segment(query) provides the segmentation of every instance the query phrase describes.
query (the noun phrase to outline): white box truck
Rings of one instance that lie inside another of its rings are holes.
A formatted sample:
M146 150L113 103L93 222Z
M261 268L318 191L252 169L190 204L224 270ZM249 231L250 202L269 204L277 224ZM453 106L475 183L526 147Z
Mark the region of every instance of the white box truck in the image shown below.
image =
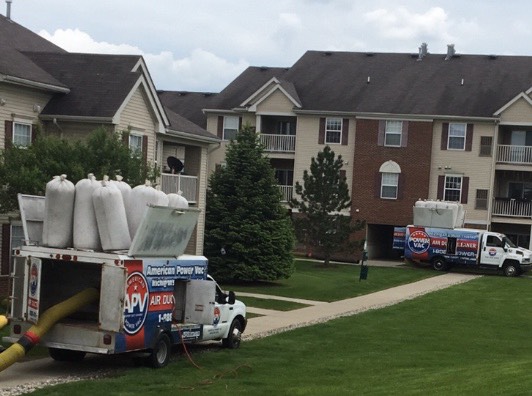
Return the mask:
M436 270L440 271L449 269L454 266L473 267L473 268L501 270L507 276L517 276L532 268L532 251L515 246L504 234L488 231L463 228L452 229L410 225L406 227L394 227L394 248L404 251L404 259L419 263L429 263Z
M246 306L236 299L233 292L225 293L207 273L208 265L206 257L183 254L196 223L199 210L153 206L148 208L129 250L113 252L99 252L45 247L37 245L16 247L10 273L11 287L9 321L10 334L2 340L13 343L19 342L26 349L34 341L49 348L51 357L57 360L80 360L88 353L111 354L142 351L152 367L162 367L168 364L172 344L210 340L221 340L224 347L237 348L246 325ZM38 340L32 340L32 334L25 335L46 311L85 289L97 289L97 299L57 322ZM39 197L26 196L26 208L21 207L25 239L29 241L40 239L42 225L35 217L35 206L43 204Z

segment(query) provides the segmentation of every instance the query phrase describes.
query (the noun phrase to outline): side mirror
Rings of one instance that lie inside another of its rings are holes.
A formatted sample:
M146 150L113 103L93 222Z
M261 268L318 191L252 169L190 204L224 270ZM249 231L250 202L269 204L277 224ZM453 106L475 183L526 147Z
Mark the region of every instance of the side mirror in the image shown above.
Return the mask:
M232 305L235 303L236 299L234 291L229 291L228 302L231 306Z

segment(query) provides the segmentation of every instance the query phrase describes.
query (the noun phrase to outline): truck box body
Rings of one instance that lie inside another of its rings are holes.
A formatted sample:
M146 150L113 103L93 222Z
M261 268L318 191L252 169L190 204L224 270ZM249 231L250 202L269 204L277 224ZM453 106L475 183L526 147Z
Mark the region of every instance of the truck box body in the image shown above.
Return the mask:
M178 209L154 206L148 208L128 251L104 252L52 248L35 245L16 248L11 266L11 310L9 316L11 333L4 341L15 342L50 308L87 288L96 288L100 299L57 323L41 338L40 344L52 348L106 354L152 349L162 332L174 343L227 339L233 331L233 323L238 322L240 332L244 330L246 323L246 307L239 301L231 300L207 274L208 264L206 257L183 254L196 223L198 209ZM31 234L33 225L24 231Z

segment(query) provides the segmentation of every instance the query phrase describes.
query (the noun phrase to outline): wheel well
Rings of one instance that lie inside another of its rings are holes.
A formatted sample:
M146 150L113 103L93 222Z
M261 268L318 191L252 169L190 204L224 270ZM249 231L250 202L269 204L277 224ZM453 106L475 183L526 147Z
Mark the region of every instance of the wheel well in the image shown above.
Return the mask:
M247 324L247 321L242 315L238 315L238 316L234 318L239 321L241 325L242 329L242 331L243 333L245 329Z
M508 259L503 262L502 268L504 268L509 265L512 264L517 268L520 268L520 263L516 260L512 259Z

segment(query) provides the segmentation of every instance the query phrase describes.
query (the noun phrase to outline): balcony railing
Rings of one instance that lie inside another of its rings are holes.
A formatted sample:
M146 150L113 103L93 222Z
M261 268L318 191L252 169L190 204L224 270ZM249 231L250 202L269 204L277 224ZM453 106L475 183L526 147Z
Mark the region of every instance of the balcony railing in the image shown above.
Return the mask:
M267 134L261 134L260 139L261 143L265 146L265 151L274 152L283 152L290 153L295 152L295 135L289 135Z
M285 185L278 185L278 186L280 189L282 195L281 202L289 202L292 198L293 190L293 186Z
M532 146L501 145L498 145L497 156L497 163L523 164L532 164Z
M507 198L495 198L493 205L492 214L498 216L513 217L528 218L532 218L532 202Z
M175 174L167 174L163 173L161 176L161 190L167 194L172 193L178 193L178 191L181 191L184 198L186 198L189 203L196 203L197 183L197 176L191 176Z

